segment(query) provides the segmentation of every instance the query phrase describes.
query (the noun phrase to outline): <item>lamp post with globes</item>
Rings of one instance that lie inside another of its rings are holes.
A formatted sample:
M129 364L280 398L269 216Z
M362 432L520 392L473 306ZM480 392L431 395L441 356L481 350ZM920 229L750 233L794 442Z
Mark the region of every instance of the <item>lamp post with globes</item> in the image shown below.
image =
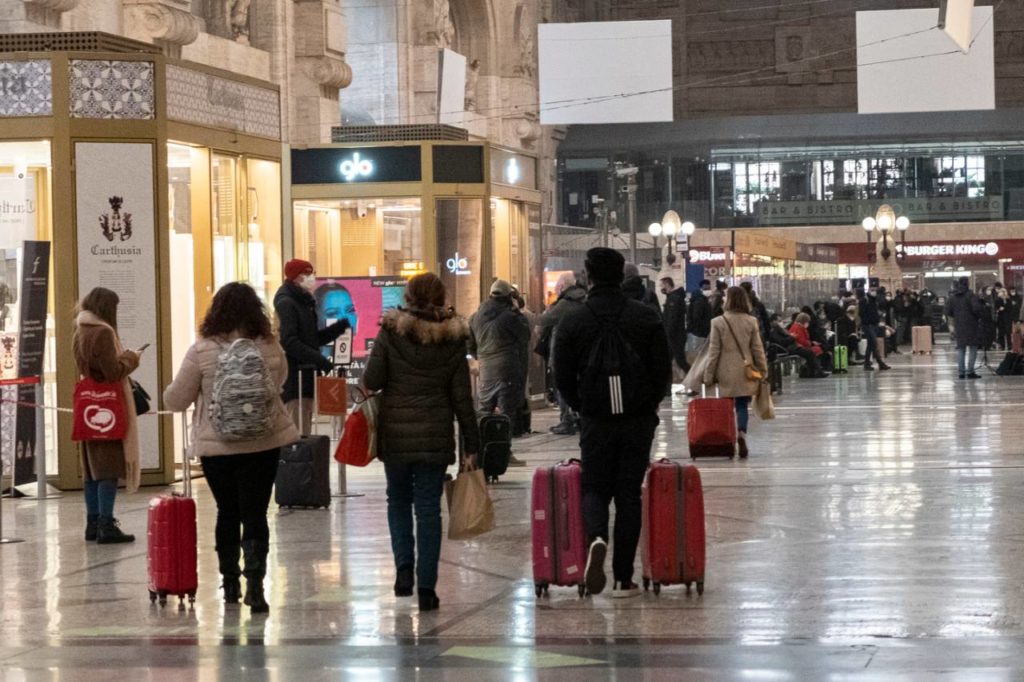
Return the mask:
M670 254L680 251L684 254L683 277L685 282L685 263L688 259L689 243L689 238L695 233L696 227L692 221L683 221L675 210L668 210L663 216L661 221L651 223L648 228L648 233L654 237L656 248L658 244L658 239L661 235L666 237L666 244Z
M887 204L882 204L877 211L875 217L867 216L862 222L862 226L866 233L868 243L871 243L871 236L876 229L880 232L883 242L881 254L884 261L888 261L892 254L888 242L889 235L898 231L902 240L912 221L906 216L896 216L892 207Z

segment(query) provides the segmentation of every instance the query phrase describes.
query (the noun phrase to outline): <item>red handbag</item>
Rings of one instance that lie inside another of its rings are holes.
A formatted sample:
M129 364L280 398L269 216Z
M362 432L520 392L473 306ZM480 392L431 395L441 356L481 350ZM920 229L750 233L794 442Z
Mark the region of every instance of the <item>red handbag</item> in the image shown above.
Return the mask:
M77 442L100 441L117 441L126 438L128 424L122 383L101 383L87 377L80 380L75 387L73 404L74 416L72 440Z
M335 459L340 463L354 466L365 467L376 457L377 447L377 432L378 396L364 394L363 398L346 418L342 435L335 452Z

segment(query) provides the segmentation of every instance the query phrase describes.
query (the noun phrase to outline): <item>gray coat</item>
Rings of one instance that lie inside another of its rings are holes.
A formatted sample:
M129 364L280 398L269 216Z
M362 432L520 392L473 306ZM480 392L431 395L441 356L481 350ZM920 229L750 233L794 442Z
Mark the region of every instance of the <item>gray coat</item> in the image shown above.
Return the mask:
M984 337L982 323L982 316L986 313L983 305L976 295L967 287L958 285L957 289L950 295L945 306L944 314L954 320L954 331L956 342L958 348L984 345Z
M480 308L470 319L468 352L480 361L480 383L485 384L496 381L509 381L517 384L525 380L524 367L528 356L531 333L529 319L507 299L492 297L483 303Z
M386 463L447 465L455 461L454 420L458 420L467 455L479 452L479 433L474 411L466 353L467 325L463 319L445 312L396 309L386 312L363 376L365 387L372 391L382 391L378 427L378 458Z

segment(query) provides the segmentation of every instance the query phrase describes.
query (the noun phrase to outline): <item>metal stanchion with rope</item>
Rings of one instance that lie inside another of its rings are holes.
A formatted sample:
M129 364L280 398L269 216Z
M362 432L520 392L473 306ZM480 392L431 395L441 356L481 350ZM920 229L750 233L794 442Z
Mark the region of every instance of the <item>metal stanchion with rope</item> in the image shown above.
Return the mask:
M24 539L15 537L5 537L3 530L3 495L0 495L0 545L8 544L12 544L24 542ZM38 377L27 377L29 378L10 379L0 381L0 387L5 386L15 386L37 384L39 381ZM11 483L10 488L13 496L15 488L15 478L14 473L15 459L12 455L11 460ZM0 488L2 488L2 472L0 472ZM18 401L10 401L15 403Z
M332 396L332 402L338 409L325 411L321 403L320 384L318 380L315 395L315 403L317 407L317 414L326 414L330 416L332 428L331 438L335 446L340 441L344 427L344 418L347 414L348 401L347 376L347 365L337 364L336 368L338 384L342 391L341 396ZM347 465L341 462L336 462L337 480L337 491L332 494L332 498L349 498L364 497L362 493L350 493L347 489ZM339 403L339 399L343 400L344 404Z

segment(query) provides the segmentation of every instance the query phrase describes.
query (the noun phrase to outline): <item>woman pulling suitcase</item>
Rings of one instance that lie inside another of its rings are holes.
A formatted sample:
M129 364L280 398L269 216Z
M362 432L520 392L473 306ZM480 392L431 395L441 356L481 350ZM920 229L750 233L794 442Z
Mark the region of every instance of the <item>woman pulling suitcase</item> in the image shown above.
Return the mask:
M749 453L746 441L749 419L749 405L763 378L767 377L767 362L756 319L750 315L750 301L743 289L739 287L730 287L726 294L723 315L713 320L709 342L708 358L704 376L704 385L718 384L721 397L733 397L737 419L739 457L746 458Z
M298 430L286 411L280 396L288 371L284 352L274 335L265 307L249 284L228 283L217 292L199 330L201 336L188 351L177 375L164 392L164 404L169 410L184 411L195 404L192 428L192 454L200 457L208 484L217 503L216 544L225 604L237 604L241 593L239 559L244 554L245 602L255 614L269 612L263 587L269 549L267 514L281 447L299 439Z

